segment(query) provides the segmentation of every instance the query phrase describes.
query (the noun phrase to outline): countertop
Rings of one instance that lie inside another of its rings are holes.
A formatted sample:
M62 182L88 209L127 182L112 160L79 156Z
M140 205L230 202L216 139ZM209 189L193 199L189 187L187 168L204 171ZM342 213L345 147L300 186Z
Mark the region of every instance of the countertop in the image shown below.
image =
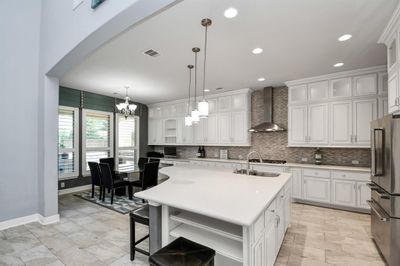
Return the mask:
M242 226L250 226L269 204L288 181L291 177L291 173L283 173L278 177L260 177L234 174L231 169L215 168L207 168L191 165L177 166L167 167L160 169L160 173L170 176L168 180L150 189L136 193L135 196L158 204L174 207L193 212Z
M304 168L323 169L329 170L348 171L366 172L368 173L372 170L367 167L346 166L336 165L319 165L304 163L291 163L281 164L259 163L254 163L254 162L250 165L262 165L282 167ZM168 160L180 161L184 162L195 161L202 161L217 162L230 163L245 164L248 162L245 160L228 159L210 158L190 158L186 159L180 158L162 158Z

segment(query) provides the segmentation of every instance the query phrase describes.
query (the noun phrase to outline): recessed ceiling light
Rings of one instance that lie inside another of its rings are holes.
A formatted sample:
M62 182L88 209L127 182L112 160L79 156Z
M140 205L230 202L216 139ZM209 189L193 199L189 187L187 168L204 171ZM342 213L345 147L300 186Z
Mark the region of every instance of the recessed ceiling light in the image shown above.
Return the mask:
M237 16L238 12L238 10L234 8L231 7L231 8L226 9L224 13L224 16L227 18L233 18Z
M261 48L256 48L252 50L252 53L255 54L259 54L263 52L263 49Z
M337 39L339 40L337 41L342 41L340 42L346 41L352 38L352 35L348 34L344 34L346 35L343 35Z
M341 62L335 64L332 66L337 67L341 67L345 64Z
M265 78L261 77L261 78L256 79L260 82L265 81Z
M210 90L208 89L204 89L204 92L210 92Z

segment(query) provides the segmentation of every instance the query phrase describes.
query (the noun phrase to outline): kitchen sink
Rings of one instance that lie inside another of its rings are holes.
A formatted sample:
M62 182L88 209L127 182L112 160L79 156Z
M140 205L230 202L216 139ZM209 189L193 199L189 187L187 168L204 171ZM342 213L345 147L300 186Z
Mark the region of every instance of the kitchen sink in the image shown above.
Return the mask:
M258 171L254 170L249 170L249 175L253 176L270 177L277 177L281 175L279 173L265 172ZM235 172L233 173L237 174L241 174L246 175L247 173L247 169L237 169L233 171Z

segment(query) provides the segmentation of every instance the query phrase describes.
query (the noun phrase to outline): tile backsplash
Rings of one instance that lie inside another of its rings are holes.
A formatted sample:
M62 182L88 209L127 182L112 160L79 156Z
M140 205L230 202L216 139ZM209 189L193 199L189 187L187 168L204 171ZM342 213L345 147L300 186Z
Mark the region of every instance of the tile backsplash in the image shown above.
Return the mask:
M228 157L231 159L239 159L246 158L247 152L255 150L259 151L264 159L277 159L295 163L299 163L304 162L301 160L307 160L307 163L314 163L313 157L315 148L300 148L287 147L288 141L287 131L282 132L260 133L252 133L251 140L252 147L217 147L205 146L206 156L212 158L219 157L219 149L228 149ZM354 160L360 163L356 166L370 167L370 149L360 148L321 148L323 156L322 163L336 165L351 165ZM288 91L287 87L276 87L274 90L273 118L275 123L287 129L288 121L288 114L287 110L288 98ZM252 126L261 123L264 110L263 95L263 90L257 90L252 93L252 118L251 120ZM198 146L177 146L177 152L179 157L184 158L196 157ZM162 152L164 147L156 145L155 150Z

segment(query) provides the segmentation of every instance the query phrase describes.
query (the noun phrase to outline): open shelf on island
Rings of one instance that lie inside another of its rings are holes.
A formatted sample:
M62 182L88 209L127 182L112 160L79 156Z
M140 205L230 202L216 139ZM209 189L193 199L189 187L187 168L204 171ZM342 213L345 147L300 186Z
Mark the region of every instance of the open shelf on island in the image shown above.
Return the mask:
M209 232L241 242L243 241L242 230L241 226L226 222L216 219L186 211L182 211L178 214L170 216L170 219L177 222L193 226Z
M237 241L196 227L185 224L181 224L170 231L170 235L175 238L182 237L186 238L203 245L213 249L219 254L228 258L232 259L236 261L243 262L243 251L242 242Z

